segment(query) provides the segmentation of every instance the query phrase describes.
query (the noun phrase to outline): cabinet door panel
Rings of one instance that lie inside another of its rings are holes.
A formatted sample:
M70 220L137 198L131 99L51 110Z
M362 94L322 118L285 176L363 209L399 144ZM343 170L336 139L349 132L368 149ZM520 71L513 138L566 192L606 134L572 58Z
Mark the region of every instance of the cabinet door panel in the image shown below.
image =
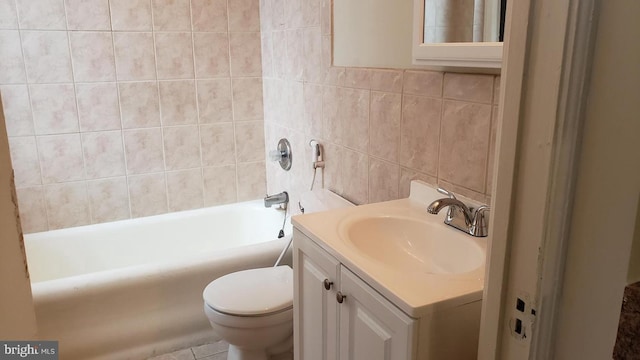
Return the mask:
M341 291L346 297L343 303L339 305L340 332L340 360L406 360L413 359L415 352L414 329L417 322L403 313L343 266L340 275Z

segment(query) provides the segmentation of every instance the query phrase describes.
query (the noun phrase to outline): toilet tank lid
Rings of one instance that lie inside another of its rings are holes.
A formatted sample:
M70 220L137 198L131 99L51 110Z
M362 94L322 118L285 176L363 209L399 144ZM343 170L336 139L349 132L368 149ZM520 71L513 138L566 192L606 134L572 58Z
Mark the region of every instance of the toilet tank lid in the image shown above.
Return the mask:
M249 316L264 315L280 311L291 307L293 302L293 270L287 266L277 266L279 267L262 268L240 271L225 275L211 282L203 291L203 297L206 304L215 310L224 313L241 316Z
M324 211L341 208L354 206L354 204L340 196L327 189L316 189L316 190L305 192L300 195L300 204L304 209L305 214Z

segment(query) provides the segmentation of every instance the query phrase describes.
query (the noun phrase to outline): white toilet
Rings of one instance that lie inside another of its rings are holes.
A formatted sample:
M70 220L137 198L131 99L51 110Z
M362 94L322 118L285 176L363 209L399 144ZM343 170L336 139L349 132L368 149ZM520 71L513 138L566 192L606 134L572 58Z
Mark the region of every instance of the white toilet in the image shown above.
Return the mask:
M203 293L205 313L214 330L221 338L229 343L228 360L266 360L270 356L290 351L293 343L293 270L288 266L278 266L276 267L252 269L228 274L217 279L208 284ZM320 189L302 195L301 204L305 209L305 213L321 211L354 205L328 190Z

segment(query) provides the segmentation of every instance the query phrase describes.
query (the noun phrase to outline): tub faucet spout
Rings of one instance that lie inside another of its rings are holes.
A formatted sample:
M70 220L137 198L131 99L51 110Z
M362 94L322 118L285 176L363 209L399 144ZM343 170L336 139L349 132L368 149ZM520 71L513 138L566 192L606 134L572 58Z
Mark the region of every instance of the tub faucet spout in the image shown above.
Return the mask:
M267 195L264 199L264 204L267 208L272 206L276 204L283 204L287 205L289 201L289 197L287 191L272 195Z

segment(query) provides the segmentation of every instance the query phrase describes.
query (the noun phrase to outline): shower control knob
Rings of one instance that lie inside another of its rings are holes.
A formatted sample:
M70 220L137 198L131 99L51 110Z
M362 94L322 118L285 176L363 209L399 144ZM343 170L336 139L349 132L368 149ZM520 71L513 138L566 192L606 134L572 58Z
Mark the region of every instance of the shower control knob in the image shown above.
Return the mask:
M328 279L324 279L323 283L326 290L330 290L333 284L333 282L332 282Z
M336 295L336 299L338 303L343 303L347 296L342 294L339 290Z

